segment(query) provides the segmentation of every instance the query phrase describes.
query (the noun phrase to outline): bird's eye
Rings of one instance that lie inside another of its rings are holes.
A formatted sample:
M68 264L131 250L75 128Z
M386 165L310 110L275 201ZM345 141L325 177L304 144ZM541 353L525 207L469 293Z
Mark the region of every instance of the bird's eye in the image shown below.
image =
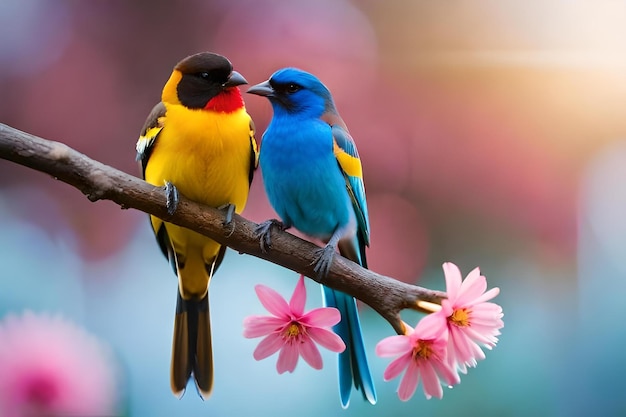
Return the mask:
M203 79L209 79L209 73L207 72L201 72L197 74L199 75L198 76Z
M294 83L289 83L291 84L288 84L286 89L288 93L293 93L297 92L300 88L300 86Z

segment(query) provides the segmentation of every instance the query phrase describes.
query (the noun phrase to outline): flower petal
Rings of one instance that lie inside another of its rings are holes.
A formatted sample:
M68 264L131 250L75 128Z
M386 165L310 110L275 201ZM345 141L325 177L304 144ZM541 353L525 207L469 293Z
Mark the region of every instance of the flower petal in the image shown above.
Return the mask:
M485 302L490 300L498 295L500 291L498 287L494 287L475 299L473 302L476 304Z
M502 312L502 308L500 305L490 302L481 302L471 307L474 317L478 314L484 314L493 316L499 318L503 316Z
M441 386L440 381L433 367L433 364L429 361L424 361L421 365L421 369L423 388L424 393L427 398L434 397L441 399L443 395L443 391Z
M443 263L444 274L446 283L446 289L447 295L449 300L453 303L455 302L462 283L462 277L461 272L455 264L450 262Z
M297 317L299 317L303 314L306 301L306 290L304 280L304 276L301 274L299 279L289 303L289 307L292 313Z
M285 343L281 336L277 334L270 334L259 343L255 350L253 354L254 359L258 361L266 358L277 352Z
M321 355L314 342L310 339L307 339L298 345L299 352L303 359L312 367L317 370L322 369L323 363Z
M450 336L453 341L454 355L456 359L459 363L465 363L472 360L473 355L473 351L470 345L472 343L470 339L458 328L452 327L450 331Z
M476 304L476 300L486 291L487 287L486 278L478 273L478 268L475 268L464 281L458 294L455 304L458 307L462 307Z
M336 325L341 319L341 315L338 309L331 307L323 307L319 308L316 308L301 316L299 320L301 323L311 327L330 327Z
M441 300L441 308L440 312L446 317L448 317L452 314L454 310L454 306L453 305L450 301L449 299L445 299Z
M284 327L287 322L281 318L270 316L246 316L243 323L244 327L243 336L247 338L254 338L264 336L277 331Z
M419 339L429 340L434 339L438 339L443 337L447 337L447 318L441 311L429 314L421 319L418 323L410 337L412 341Z
M255 286L255 290L260 301L265 308L272 314L277 317L286 319L291 319L291 311L285 299L276 291L266 286L260 284Z
M342 339L338 335L331 331L326 329L316 328L309 328L308 333L311 339L315 342L319 344L323 347L333 352L339 353L344 351L346 348L345 344Z
M279 356L276 367L279 374L281 374L287 371L291 373L295 370L299 356L298 348L296 344L287 343L281 350Z
M386 338L378 342L375 348L375 352L377 356L384 357L391 357L406 353L412 350L411 340L408 336L400 335L394 335Z
M408 401L413 395L416 389L419 382L420 368L415 361L411 360L409 364L405 373L402 378L398 388L398 396L401 401Z
M481 343L485 345L493 345L497 342L497 338L493 334L492 332L488 331L478 331L473 327L463 329L464 334L465 332L466 337L475 342Z
M457 352L454 345L454 339L453 330L451 329L449 333L448 346L447 344L446 354L447 352L446 359L448 364L452 367L453 367L458 363L460 363L457 356Z
M482 332L494 333L498 332L503 326L503 321L496 316L477 316L473 315L471 321L471 326Z
M394 360L388 365L383 374L383 379L386 381L396 378L403 370L407 369L413 361L411 354L404 354Z

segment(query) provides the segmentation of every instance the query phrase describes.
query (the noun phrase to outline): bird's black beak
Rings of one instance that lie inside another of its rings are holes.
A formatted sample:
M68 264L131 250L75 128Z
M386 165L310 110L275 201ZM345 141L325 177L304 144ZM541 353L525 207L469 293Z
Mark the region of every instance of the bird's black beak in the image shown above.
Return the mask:
M247 80L239 73L236 71L232 71L228 79L223 85L224 88L230 87L234 87L245 84L248 84Z
M263 82L258 84L251 87L247 90L247 93L268 97L273 95L274 91L268 80L268 81Z

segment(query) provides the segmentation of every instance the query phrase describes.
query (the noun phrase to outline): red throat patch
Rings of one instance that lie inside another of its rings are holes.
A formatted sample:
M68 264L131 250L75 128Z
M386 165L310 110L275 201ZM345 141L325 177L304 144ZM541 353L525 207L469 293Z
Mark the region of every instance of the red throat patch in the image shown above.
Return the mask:
M226 88L226 89L210 100L208 102L205 107L206 110L211 110L217 112L230 113L243 107L244 105L243 99L239 88L235 87Z

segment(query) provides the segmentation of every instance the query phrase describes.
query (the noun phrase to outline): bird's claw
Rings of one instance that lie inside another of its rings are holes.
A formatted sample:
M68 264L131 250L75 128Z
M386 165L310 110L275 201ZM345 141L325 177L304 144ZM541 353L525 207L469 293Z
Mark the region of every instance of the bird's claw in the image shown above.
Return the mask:
M330 270L335 254L335 248L331 245L327 245L322 248L317 249L315 252L317 259L314 264L314 271L317 275L320 280L323 280L328 274Z
M233 220L234 215L236 207L232 203L228 203L218 207L218 210L226 210L225 218L222 224L225 227L231 227L227 236L230 237L234 233L235 227Z
M179 201L179 194L178 190L175 185L166 180L164 190L166 198L166 205L167 211L170 216L174 214L177 208Z
M278 227L281 230L285 230L286 228L284 224L280 220L274 219L264 221L255 228L255 234L257 238L259 238L261 250L266 254L271 244L271 228L274 226Z

